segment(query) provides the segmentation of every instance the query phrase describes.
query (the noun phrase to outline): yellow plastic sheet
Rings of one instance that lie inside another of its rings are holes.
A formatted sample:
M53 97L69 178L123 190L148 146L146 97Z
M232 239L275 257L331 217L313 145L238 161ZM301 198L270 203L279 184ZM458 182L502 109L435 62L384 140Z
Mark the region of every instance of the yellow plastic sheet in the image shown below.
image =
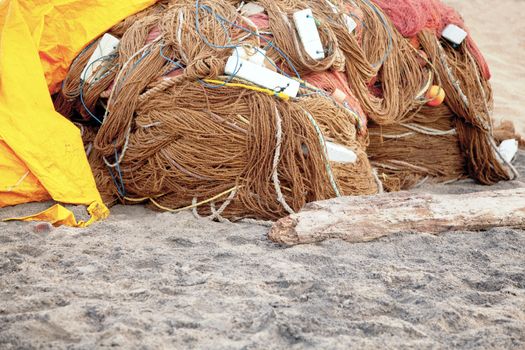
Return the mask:
M99 219L107 216L108 210L104 205L98 202L94 202L87 209L91 217L88 221L77 221L73 213L61 205L56 204L43 212L30 216L12 219L7 219L4 221L43 221L48 222L56 226L66 225L67 226L83 228L88 226Z
M97 189L86 157L78 128L54 110L50 94L54 92L64 78L70 63L86 44L123 19L153 4L155 0L128 0L124 1L104 0L0 0L0 207L50 199L63 203L86 205L92 217L88 222L77 222L70 211L59 205L53 207L42 213L21 219L26 220L45 220L57 225L83 227L108 216L109 212L103 203Z
M0 141L0 183L2 184L0 188L0 207L25 203L33 201L44 201L50 199L48 192L42 186L37 179L27 168L24 164L3 141Z

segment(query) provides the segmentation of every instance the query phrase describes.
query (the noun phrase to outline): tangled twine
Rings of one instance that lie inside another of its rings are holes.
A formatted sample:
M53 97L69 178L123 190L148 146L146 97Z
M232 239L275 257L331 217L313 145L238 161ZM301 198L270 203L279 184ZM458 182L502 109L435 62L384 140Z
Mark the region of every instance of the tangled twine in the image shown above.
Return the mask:
M407 18L392 10L383 1L355 0L289 0L283 1L261 0L256 3L264 9L261 13L246 13L243 2L231 0L165 0L123 21L109 31L120 39L118 51L99 60L92 76L83 78L82 72L99 41L95 41L85 48L73 63L61 91L54 99L57 110L82 126L84 142L98 187L106 202L138 203L147 202L159 209L174 212L191 209L197 215L216 220L275 219L296 211L309 202L341 195L362 195L413 187L430 178L447 181L469 176L485 184L510 179L509 166L501 163L493 146L490 114L492 93L478 55L472 51L472 39L456 49L437 37L435 28L426 24L410 30L410 38L404 36ZM264 67L301 82L301 88L296 99L224 73L225 62L239 49L264 54ZM324 59L316 60L308 56L297 33L292 14L306 8L312 9L324 50ZM358 157L354 163L331 162L327 150L327 140L346 147ZM446 103L438 107L427 107L425 93L435 83L446 91ZM352 33L346 26L349 17L358 24Z

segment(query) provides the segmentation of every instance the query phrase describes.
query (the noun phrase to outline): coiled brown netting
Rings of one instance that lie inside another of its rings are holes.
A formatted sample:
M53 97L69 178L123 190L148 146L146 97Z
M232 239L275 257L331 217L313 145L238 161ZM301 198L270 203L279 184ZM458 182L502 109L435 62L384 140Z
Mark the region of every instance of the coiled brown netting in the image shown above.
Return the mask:
M81 76L100 39L87 46L74 61L61 90L55 97L55 108L81 127L88 157L99 189L106 203L149 203L162 210L176 211L190 209L219 220L244 218L275 219L298 210L308 202L344 195L364 195L409 188L427 180L452 181L469 176L486 185L513 177L511 165L502 162L496 150L491 119L492 95L482 56L468 44L453 47L439 36L437 28L424 25L408 38L398 32L404 18L389 18L376 3L366 0L344 1L273 0L247 1L165 0L129 18L107 31L121 40L117 52L99 58L92 76ZM225 73L225 63L238 49L264 54L264 67L299 81L302 85L296 98ZM316 60L309 56L297 32L293 13L311 8L324 50L324 59ZM357 161L331 162L327 149L327 142L346 147L356 155ZM435 107L427 106L426 93L435 84L446 92L445 103ZM356 29L348 28L349 18L356 24ZM433 0L438 9L450 9Z

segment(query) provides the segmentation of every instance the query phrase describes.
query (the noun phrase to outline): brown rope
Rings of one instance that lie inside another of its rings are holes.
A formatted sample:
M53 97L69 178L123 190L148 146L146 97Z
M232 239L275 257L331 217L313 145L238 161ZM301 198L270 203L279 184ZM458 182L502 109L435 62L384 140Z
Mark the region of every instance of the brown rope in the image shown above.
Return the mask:
M85 119L83 137L97 184L105 202L148 202L160 209L174 211L190 208L217 220L250 218L275 219L297 210L309 202L341 195L361 195L412 187L429 178L448 181L469 175L482 183L489 184L509 178L505 168L499 163L490 143L492 130L489 112L493 97L488 82L480 78L479 69L463 46L456 50L438 41L432 32L422 32L418 38L422 47L416 47L400 35L387 17L367 1L317 1L311 0L259 1L268 17L268 28L254 28L255 22L238 12L239 0L200 1L201 7L197 12L194 0L164 0L116 25L110 32L121 39L118 54L105 58L87 82L80 75L98 42L85 49L73 63L61 91L55 98L56 109L73 120ZM234 78L231 82L238 85L211 86L203 81L209 79L229 82L232 78L223 76L225 63L235 46L267 48L266 65L274 70L281 69L292 76L331 71L344 72L353 95L370 121L368 135L357 132L357 115L331 96L334 91L312 90L309 84L304 84L297 99L284 99L245 87L251 83ZM325 59L317 61L307 55L296 32L292 13L306 8L312 8L325 52ZM329 162L325 148L325 140L346 146L355 152L358 161L348 164ZM424 91L432 84L438 84L447 92L446 104L433 108L425 105ZM356 18L359 24L354 33L348 33L344 15ZM264 38L242 30L239 25L263 33ZM93 116L104 122L96 126ZM422 58L420 48L428 57Z

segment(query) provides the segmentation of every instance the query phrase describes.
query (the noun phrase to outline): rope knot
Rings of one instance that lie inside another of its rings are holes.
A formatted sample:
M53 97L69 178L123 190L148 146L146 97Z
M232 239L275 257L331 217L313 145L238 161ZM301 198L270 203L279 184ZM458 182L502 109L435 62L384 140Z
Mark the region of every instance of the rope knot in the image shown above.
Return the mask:
M197 58L189 64L186 68L184 73L187 78L191 80L206 79L212 79L216 78L223 73L225 64L224 60L220 59L220 58L210 55L203 58Z

